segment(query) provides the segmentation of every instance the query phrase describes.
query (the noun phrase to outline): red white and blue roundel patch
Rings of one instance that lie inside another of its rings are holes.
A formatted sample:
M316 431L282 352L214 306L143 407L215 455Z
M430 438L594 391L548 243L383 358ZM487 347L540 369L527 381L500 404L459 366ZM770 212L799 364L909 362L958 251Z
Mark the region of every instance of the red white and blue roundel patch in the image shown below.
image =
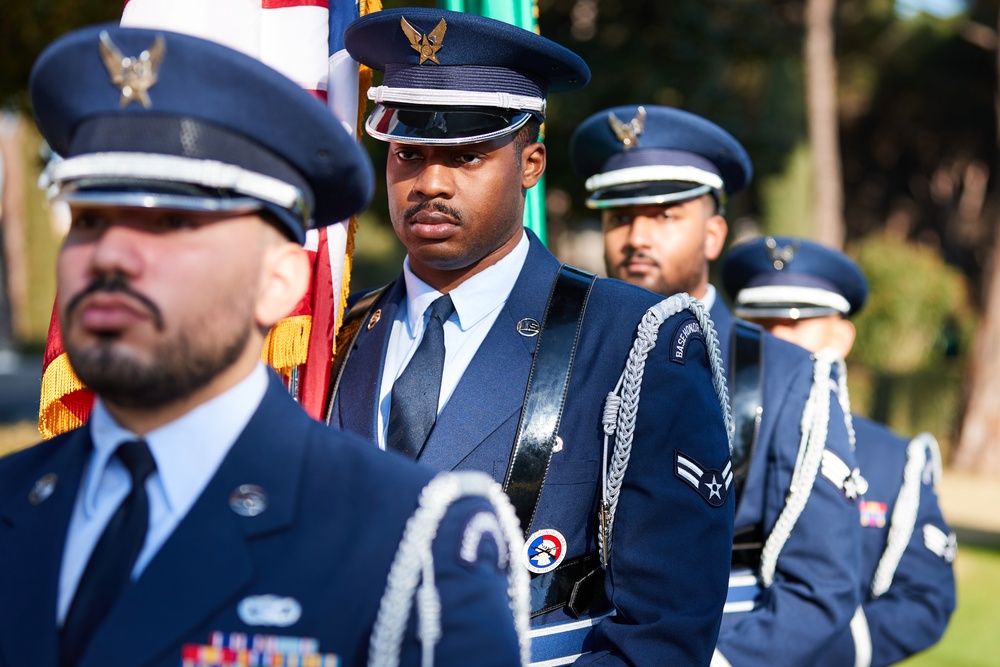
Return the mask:
M733 478L731 458L727 460L722 470L708 469L690 457L675 449L675 476L688 484L701 495L706 502L713 507L720 507L725 503Z
M553 529L542 529L532 534L526 539L524 547L524 558L527 569L532 572L540 574L552 571L560 565L566 556L567 544L563 534Z

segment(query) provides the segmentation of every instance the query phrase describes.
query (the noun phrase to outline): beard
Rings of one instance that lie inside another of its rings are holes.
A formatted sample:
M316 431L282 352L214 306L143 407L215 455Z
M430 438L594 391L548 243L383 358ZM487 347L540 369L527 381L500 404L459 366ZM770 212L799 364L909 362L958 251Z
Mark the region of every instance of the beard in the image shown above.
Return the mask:
M647 253L639 252L629 253L617 264L609 275L663 296L670 296L681 292L692 294L700 288L703 282L703 267L697 263L680 264L670 267L670 271L665 270L664 263L651 257ZM639 257L655 262L655 271L638 274L631 274L626 267L632 257Z
M251 334L250 323L232 332L222 340L214 332L197 329L179 334L151 348L148 362L138 358L116 344L116 337L108 336L84 348L77 346L68 335L64 344L71 365L82 382L109 403L127 408L159 408L184 398L207 385L210 381L235 363L245 349Z
M215 377L234 364L243 352L250 338L252 323L252 304L248 295L219 300L224 304L204 326L179 327L175 335L167 331L163 314L157 304L140 292L136 291L121 274L109 274L97 277L88 287L69 300L61 317L64 327L63 343L71 365L81 381L109 403L128 408L158 408L184 398L205 386ZM85 345L78 343L75 336L72 314L91 293L125 293L146 309L159 340L144 348L146 359L129 351L116 334L99 335L95 340Z

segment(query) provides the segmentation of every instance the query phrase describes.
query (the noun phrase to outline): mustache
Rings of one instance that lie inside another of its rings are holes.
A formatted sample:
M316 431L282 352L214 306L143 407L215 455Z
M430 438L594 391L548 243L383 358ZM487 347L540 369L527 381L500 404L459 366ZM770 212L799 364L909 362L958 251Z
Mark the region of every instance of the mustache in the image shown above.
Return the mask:
M96 293L122 293L138 301L151 315L155 327L159 330L163 330L163 319L161 311L149 298L132 288L122 274L118 273L100 275L84 289L73 297L66 306L65 314L68 319L74 310L80 306L84 299Z
M424 211L432 211L445 214L452 218L457 222L461 221L462 217L458 210L438 201L424 201L406 209L404 213L404 220L407 220L414 216L418 213Z
M660 263L657 259L641 249L626 248L624 252L624 256L619 265L623 266L634 259L649 262L656 266L660 266Z

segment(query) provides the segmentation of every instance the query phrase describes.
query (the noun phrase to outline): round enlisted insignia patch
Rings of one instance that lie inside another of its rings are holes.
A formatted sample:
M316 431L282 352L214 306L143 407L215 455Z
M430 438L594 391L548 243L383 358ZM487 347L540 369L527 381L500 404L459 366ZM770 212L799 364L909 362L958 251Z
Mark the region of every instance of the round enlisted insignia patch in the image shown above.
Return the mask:
M517 332L521 335L527 337L534 337L538 335L541 329L539 322L532 318L522 318L516 325Z
M57 475L53 473L48 473L37 480L29 493L28 500L33 505L37 505L49 498L54 491L57 479Z
M566 540L561 533L553 529L542 529L532 534L525 542L524 551L525 563L528 570L534 573L545 573L553 570L561 564L565 557L567 548Z
M367 330L371 330L379 321L381 317L381 309L377 309L372 315L367 325Z
M229 504L231 509L240 516L249 517L257 516L266 510L268 506L268 500L266 492L260 486L251 484L243 484L234 489L229 498Z

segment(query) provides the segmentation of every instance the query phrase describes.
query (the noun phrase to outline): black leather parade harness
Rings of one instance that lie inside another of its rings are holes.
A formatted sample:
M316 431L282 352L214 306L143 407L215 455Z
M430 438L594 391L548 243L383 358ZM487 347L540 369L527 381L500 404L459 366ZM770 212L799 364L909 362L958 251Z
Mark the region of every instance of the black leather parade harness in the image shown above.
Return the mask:
M758 326L737 320L732 341L731 404L735 428L732 456L736 506L738 511L757 442L763 409L762 377L763 365L762 331ZM733 565L745 566L754 569L758 566L764 541L762 527L756 524L735 530L732 559Z

